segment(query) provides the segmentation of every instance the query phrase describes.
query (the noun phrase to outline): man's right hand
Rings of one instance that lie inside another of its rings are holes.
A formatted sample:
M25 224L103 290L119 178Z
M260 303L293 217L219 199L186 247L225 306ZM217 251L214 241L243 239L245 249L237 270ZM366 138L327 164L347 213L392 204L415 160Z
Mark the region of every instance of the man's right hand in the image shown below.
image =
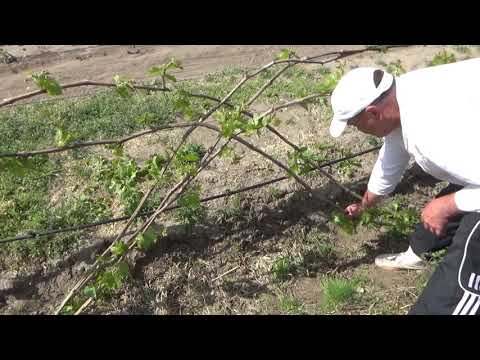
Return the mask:
M355 204L351 204L345 208L345 212L348 217L350 218L354 218L360 216L364 209L361 204L362 203L353 203Z

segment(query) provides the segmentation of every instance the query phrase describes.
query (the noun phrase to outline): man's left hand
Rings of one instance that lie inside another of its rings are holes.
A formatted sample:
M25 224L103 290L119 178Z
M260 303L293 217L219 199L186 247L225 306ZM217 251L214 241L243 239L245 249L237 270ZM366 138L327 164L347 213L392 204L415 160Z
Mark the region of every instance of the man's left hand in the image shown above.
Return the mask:
M421 214L421 219L425 228L433 233L438 237L442 237L446 235L446 229L448 222L449 218L455 215L459 212L454 199L454 193L433 200L425 206Z

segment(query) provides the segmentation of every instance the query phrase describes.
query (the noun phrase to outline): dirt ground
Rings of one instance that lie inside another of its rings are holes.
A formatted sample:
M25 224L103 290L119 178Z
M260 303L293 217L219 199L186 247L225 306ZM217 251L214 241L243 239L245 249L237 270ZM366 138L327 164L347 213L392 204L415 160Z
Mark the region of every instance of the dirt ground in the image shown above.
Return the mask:
M193 236L171 235L166 242L158 246L149 255L138 255L131 282L119 298L108 304L99 304L92 308L93 313L136 313L159 314L204 313L262 313L279 311L267 305L278 296L267 284L265 270L282 251L282 238L295 248L296 241L318 230L320 205L308 203L291 180L277 186L284 194L271 201L265 202L269 195L267 190L241 198L239 216L234 220L218 217L196 229ZM175 74L180 79L195 79L230 66L253 67L267 63L284 45L253 46L243 45L166 46L42 45L9 45L0 46L18 59L12 64L0 64L0 100L33 90L32 84L25 81L26 71L47 69L62 83L86 79L110 82L115 74L127 75L137 79L145 78L150 67L164 62L173 56L183 62L184 70ZM107 239L99 236L78 252L47 266L35 266L26 274L19 275L13 272L2 272L0 279L0 311L4 313L49 313L94 258L93 254L104 247ZM350 271L359 268L373 283L382 288L409 287L418 276L415 272L402 273L377 271L372 263L375 255L387 251L402 250L407 244L396 244L390 240L381 242L377 232L368 232L354 239L334 234L332 239L339 253L350 255L332 262L321 263L318 259L313 261L314 275L292 280L289 286L281 289L301 300L309 313L314 313L323 295L319 274ZM250 155L240 168L225 168L220 161L214 161L200 179L211 192L204 195L221 192L234 183L235 187L248 186L255 180L270 178L281 174L255 155ZM363 54L352 59L353 66L374 65L380 58L387 63L399 59L407 71L425 66L425 60L431 58L442 46L419 46L403 49L396 49L384 55ZM299 109L293 109L280 115L287 119L302 119L293 125L282 124L279 130L295 143L307 143L318 137L327 136L327 126L311 115ZM423 195L416 198L419 203L423 203L434 190L428 182L422 183L423 177L413 174L404 184L404 192L411 193L418 190L417 183ZM291 46L301 57L342 49L364 48L360 45ZM354 176L359 179L366 178L375 159L373 154L362 157L362 168ZM272 139L262 140L261 147L280 153L284 150ZM344 141L354 147L363 137L350 131ZM141 144L132 141L130 151L138 157L149 156L140 150ZM218 200L209 205L214 210L231 206L228 201ZM238 265L237 271L219 281L211 281L215 277ZM331 188L313 179L321 193L332 192ZM196 136L204 139L200 130Z
M162 46L140 45L133 46L119 45L108 46L102 45L9 45L1 47L17 58L17 62L9 64L0 64L0 76L2 83L0 90L0 99L8 98L18 94L32 90L31 84L25 82L26 72L47 69L62 83L66 83L85 79L103 81L111 81L114 75L118 74L138 79L146 79L148 70L151 66L161 64L174 57L182 61L185 70L171 73L182 79L192 79L201 77L208 73L218 71L228 66L256 67L270 61L278 51L287 46L283 45L254 46L242 45L234 46L212 45L202 45L196 46L186 45ZM353 49L363 47L359 45L342 46L338 45L319 45L315 46L295 46L299 54L306 56L341 49Z

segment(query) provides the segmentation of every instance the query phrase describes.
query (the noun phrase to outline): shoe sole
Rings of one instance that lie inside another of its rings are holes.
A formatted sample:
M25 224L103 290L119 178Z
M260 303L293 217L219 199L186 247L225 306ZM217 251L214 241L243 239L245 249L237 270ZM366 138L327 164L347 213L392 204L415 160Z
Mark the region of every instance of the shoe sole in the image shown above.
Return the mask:
M376 266L382 269L387 270L397 271L406 270L416 270L418 271L425 270L425 267L409 267L403 266L405 267L395 266L390 266L380 265L376 263L375 264Z

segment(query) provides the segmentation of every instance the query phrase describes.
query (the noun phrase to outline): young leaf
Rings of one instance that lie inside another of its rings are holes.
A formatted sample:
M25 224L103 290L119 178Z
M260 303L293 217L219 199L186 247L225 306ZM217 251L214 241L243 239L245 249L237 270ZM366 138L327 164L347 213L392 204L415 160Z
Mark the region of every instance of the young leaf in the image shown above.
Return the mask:
M124 78L118 75L115 75L113 79L116 84L117 93L121 96L123 97L127 97L131 95L132 91L134 90L133 85L133 80Z
M144 251L147 251L153 246L157 239L157 235L150 229L145 232L145 233L137 235L136 242L138 248Z
M204 213L204 209L200 201L200 187L198 186L190 189L186 192L178 199L177 203L180 207L176 212L176 218L183 223L190 229L203 218Z
M122 241L118 241L111 247L111 251L113 255L119 257L123 255L128 250L128 246L123 242Z
M456 62L457 60L454 54L445 50L440 51L442 52L437 53L428 65L430 66L434 66Z
M175 76L169 74L165 74L164 77L169 80L173 82L176 82L177 81Z
M183 70L183 68L182 64L179 60L175 58L171 58L170 62L167 64L167 68L178 68Z
M84 289L84 294L89 297L96 299L97 298L97 294L96 287L93 285L89 286L86 286Z
M332 222L340 227L343 231L349 235L353 235L356 231L356 225L357 225L353 220L348 218L345 214L338 212L334 212L332 215Z
M50 95L58 95L62 94L62 88L56 80L50 76L50 73L46 71L42 71L39 73L34 73L30 76L36 85L41 89L46 91Z
M164 66L158 67L159 66L154 66L149 69L149 74L152 76L163 76L165 70Z
M115 271L115 275L122 281L123 281L128 278L129 272L129 267L127 263L123 261L117 264Z
M277 60L286 60L296 56L295 52L291 49L286 48L284 49L283 49L277 54L276 59Z
M110 293L116 290L119 286L118 281L115 277L114 273L111 271L107 271L105 272L99 276L98 282L100 289L103 293Z

